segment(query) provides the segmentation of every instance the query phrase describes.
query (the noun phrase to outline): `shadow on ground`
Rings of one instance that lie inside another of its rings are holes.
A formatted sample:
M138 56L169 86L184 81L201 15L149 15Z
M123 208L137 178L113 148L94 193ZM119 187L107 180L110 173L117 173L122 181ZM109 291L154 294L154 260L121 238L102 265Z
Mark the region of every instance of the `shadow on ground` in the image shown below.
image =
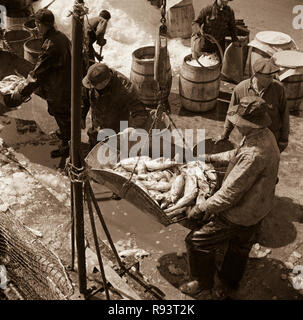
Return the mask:
M290 280L286 279L282 280L283 274L286 274L286 268L283 262L275 259L261 258L250 258L247 265L246 271L240 285L240 287L236 295L236 299L243 300L270 300L274 299L288 300L303 299L292 286ZM178 289L184 282L188 281L189 276L185 254L181 256L174 252L161 256L159 259L158 271L163 278L173 286ZM205 293L192 298L199 300L211 299L209 292L205 292Z
M261 245L272 248L277 248L285 246L295 241L297 236L297 232L293 222L303 223L303 206L293 202L293 200L289 198L285 197L276 197L274 209L272 211L263 221L258 235L258 241Z

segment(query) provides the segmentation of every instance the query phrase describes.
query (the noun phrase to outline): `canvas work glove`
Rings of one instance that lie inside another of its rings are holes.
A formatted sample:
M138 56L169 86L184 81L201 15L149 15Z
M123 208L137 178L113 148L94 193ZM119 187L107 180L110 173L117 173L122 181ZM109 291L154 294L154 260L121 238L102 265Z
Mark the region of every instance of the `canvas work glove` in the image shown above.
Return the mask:
M192 56L194 59L198 59L202 54L205 43L204 37L199 33L198 34L194 34L191 38L191 48Z

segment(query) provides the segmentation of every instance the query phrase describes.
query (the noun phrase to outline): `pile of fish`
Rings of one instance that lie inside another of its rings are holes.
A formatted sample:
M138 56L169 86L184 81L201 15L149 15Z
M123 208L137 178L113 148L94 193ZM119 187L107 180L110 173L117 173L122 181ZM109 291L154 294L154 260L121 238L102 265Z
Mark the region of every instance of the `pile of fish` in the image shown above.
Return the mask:
M213 167L200 161L194 161L183 164L178 163L174 160L164 158L152 159L146 156L122 159L119 163L106 170L114 171L114 173L119 174L132 181L151 197L170 218L184 213L195 205L200 203L212 195L217 183L217 176Z
M13 93L15 89L19 84L25 80L25 78L14 75L10 75L8 76L7 76L0 81L0 93L2 93L4 95L8 95Z

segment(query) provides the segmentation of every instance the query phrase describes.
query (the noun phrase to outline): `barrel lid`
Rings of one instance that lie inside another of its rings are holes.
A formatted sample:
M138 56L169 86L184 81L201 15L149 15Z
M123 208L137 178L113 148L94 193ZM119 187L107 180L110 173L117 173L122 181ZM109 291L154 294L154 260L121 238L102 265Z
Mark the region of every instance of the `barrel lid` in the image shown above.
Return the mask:
M256 39L261 42L272 45L284 45L290 43L292 39L291 38L289 35L281 32L273 31L263 31L256 34Z
M278 66L289 68L296 68L303 67L303 52L299 51L291 50L283 50L285 51L281 51L274 53L273 58L275 62Z

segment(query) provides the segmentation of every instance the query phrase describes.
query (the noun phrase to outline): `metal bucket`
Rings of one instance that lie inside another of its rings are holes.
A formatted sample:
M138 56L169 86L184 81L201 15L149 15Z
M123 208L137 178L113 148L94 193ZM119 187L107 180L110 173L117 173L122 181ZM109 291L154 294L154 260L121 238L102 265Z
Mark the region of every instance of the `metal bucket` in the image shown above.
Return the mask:
M22 26L13 26L5 32L4 36L5 42L5 44L8 50L16 54L20 57L24 58L24 43L29 40L33 38L33 35L31 31L27 29Z
M34 64L36 64L38 57L39 56L41 52L41 48L43 43L41 38L37 39L33 39L29 40L24 43L24 59L25 59Z

